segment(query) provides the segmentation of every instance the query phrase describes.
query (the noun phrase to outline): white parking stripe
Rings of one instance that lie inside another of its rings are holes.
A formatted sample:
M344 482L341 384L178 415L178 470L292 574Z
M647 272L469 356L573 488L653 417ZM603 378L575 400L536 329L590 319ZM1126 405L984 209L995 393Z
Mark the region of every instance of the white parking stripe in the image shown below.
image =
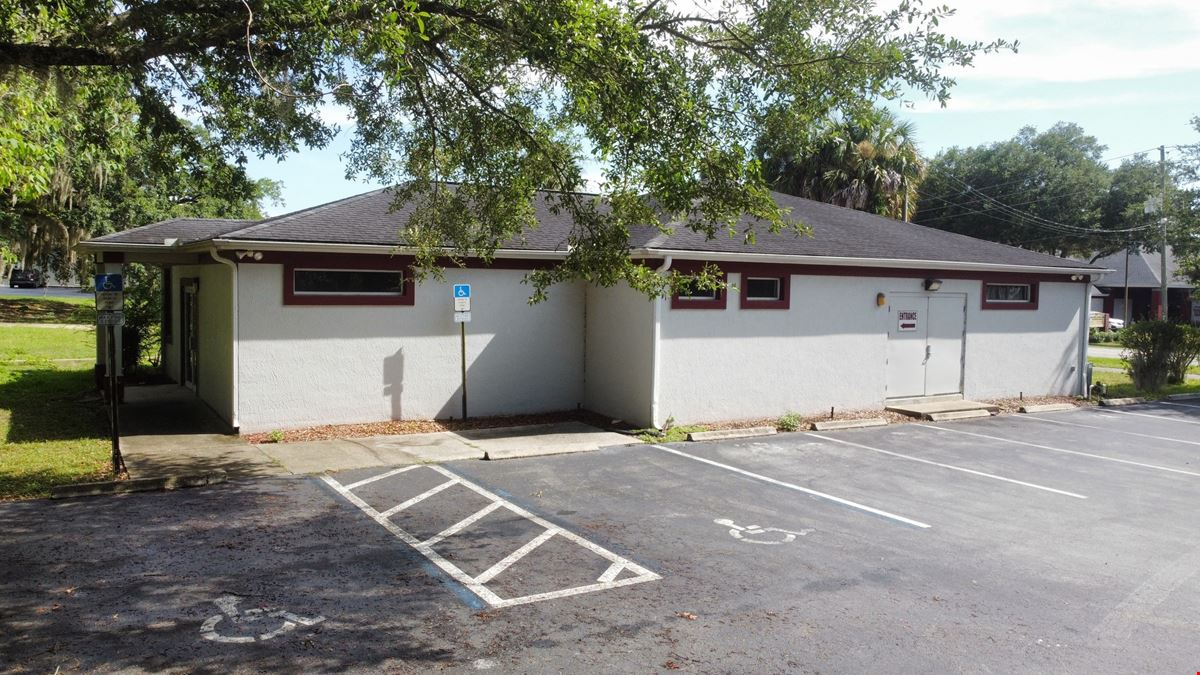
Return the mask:
M504 600L444 558L434 550L392 522L348 489L329 476L322 476L323 480L349 501L386 529L393 535L418 551L455 580L493 607Z
M924 529L931 528L928 524L825 493L810 489L744 470L739 468L658 445L651 445L652 448L713 466L771 484L794 490L885 518L909 525Z
M448 477L448 481L381 513L354 494L350 486L344 486L330 476L322 476L323 481L399 539L412 547L493 608L501 608L627 586L661 579L660 575L549 522L438 465L420 465ZM611 563L594 584L504 599L486 587L487 583L554 536L561 537L592 552ZM493 511L504 508L544 528L543 532L476 577L471 576L436 552L434 546L449 537L458 534ZM451 486L461 485L488 499L489 505L425 541L421 541L391 521L385 514L393 514ZM388 472L350 485L362 485L418 467L414 466ZM633 575L616 581L623 572Z
M899 458L974 475L1041 490L1079 499L1088 499L1084 495L1014 479L971 469L943 463L851 442L840 439L810 433L809 436L832 442L846 445Z
M1100 409L1099 412L1114 414L1118 414L1136 416L1190 424L1200 425L1200 421L1192 420L1186 420L1165 416L1142 413L1104 409Z
M420 467L420 465L410 465L393 470L374 476L359 481L346 486L346 489L352 490L367 484L409 471Z
M1104 427L1071 422L1039 416L1029 416L1012 416L1012 419L1019 419L1031 421L1043 422L1085 428L1103 430L1110 433L1117 433L1139 437L1200 446L1200 442L1126 431Z
M385 517L389 517L410 507L459 483L458 479L452 479L436 486L400 504L386 510L381 515Z
M486 583L557 534L559 530L555 528L545 530L539 535L474 578L480 583ZM602 577L599 581L606 581Z
M1171 401L1161 400L1156 403L1194 409L1200 408L1200 400L1197 400L1195 404L1179 402L1180 401Z
M914 426L945 432L955 433L982 438L1058 452L1118 463L1167 472L1191 476L1200 477L1200 473L1138 462L1078 451L1037 444L1016 440L936 426L921 424L914 424Z
M496 501L449 527L423 542L427 546L433 546L447 538L465 529L474 523L483 518L504 505L502 502Z

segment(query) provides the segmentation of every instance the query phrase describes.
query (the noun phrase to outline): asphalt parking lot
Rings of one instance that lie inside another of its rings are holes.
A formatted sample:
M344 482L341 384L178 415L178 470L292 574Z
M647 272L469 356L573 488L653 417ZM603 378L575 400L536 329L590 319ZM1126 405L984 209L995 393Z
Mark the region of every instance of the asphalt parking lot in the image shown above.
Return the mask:
M400 470L365 469L322 477L259 480L188 491L75 501L0 503L0 670L20 672L133 671L229 672L456 671L931 672L1193 672L1200 669L1200 524L1200 401L813 434L787 434L762 440L610 448L590 453L494 462L470 461Z

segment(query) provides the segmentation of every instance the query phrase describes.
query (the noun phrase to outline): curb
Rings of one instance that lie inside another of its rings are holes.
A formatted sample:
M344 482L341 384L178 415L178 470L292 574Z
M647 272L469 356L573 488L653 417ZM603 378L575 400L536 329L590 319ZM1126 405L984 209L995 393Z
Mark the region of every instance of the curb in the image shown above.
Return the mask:
M866 418L868 419L820 421L813 423L813 429L817 431L824 431L848 429L872 427L887 426L889 421L885 418Z
M741 429L732 429L689 433L687 437L689 441L705 441L731 439L750 437L774 435L777 433L776 428L763 426Z
M155 491L207 486L226 482L226 471L218 469L205 474L185 475L174 475L158 477L132 479L123 481L107 481L61 486L52 488L50 498L55 499L110 495L136 492Z
M1101 406L1108 407L1121 406L1145 403L1147 399L1140 397L1127 397L1123 398L1104 398L1100 399L1099 403Z
M1057 404L1041 404L1022 406L1018 409L1020 413L1037 413L1063 411L1076 409L1077 406L1067 403L1061 403Z
M1166 399L1174 401L1177 400L1193 400L1200 399L1200 394L1184 393L1186 394L1173 394L1166 396Z
M941 422L942 421L953 421L957 420L990 417L994 414L986 409L981 409L977 410L970 410L928 413L924 415L928 420Z

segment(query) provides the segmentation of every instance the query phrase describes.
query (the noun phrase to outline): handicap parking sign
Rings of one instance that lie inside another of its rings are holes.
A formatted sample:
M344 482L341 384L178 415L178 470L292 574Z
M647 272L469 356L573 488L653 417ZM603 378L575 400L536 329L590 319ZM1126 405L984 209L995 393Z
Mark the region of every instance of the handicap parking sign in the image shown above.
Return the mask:
M453 292L454 312L461 313L469 312L471 308L471 288L469 284L453 284Z

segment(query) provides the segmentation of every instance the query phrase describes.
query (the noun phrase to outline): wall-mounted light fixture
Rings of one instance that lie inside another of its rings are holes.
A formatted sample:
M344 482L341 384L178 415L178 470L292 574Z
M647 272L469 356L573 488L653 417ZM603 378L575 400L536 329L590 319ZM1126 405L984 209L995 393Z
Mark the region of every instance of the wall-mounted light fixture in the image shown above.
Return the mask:
M1083 275L1079 274L1073 274L1075 275L1071 275L1070 279L1073 281L1080 281L1083 279Z
M887 302L886 295L882 292L877 293L876 300L876 304L878 307L882 307L886 305Z
M242 250L244 251L239 251L235 254L239 260L244 259L248 257L255 261L261 261L263 257L263 253L258 251L254 251Z
M942 285L942 280L938 279L934 279L930 278L924 280L923 286L926 291L935 291L939 290Z

